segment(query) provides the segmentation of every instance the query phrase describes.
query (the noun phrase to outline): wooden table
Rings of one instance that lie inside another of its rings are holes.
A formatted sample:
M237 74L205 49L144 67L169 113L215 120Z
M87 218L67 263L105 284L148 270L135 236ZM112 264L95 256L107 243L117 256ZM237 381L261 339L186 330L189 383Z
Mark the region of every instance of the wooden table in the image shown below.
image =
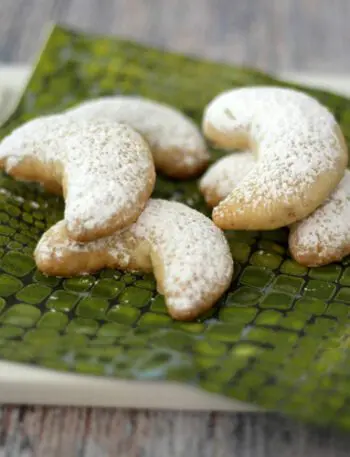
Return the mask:
M348 0L201 0L0 0L0 62L30 62L38 49L45 24L52 19L81 27L88 30L125 36L171 49L236 63L247 64L271 71L300 70L304 71L350 73L350 54L347 47L350 42L350 4ZM233 414L129 411L96 409L23 407L0 407L0 455L27 457L75 456L162 457L230 457L340 457L349 455L350 438L335 432L317 430L274 414Z

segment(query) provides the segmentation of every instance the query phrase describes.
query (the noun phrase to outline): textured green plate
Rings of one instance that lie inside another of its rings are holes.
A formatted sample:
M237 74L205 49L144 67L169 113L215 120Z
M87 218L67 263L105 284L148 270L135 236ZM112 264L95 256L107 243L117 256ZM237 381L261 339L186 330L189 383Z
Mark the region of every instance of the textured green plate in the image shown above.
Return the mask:
M34 185L18 183L4 175L0 175L0 356L4 359L75 372L144 380L174 380L192 384L213 392L276 410L323 425L334 425L350 429L350 264L349 260L318 269L306 269L292 261L287 251L287 231L226 233L237 265L235 278L228 292L211 312L194 323L173 322L166 311L162 297L157 294L153 277L106 270L97 275L65 280L45 277L36 271L31 253L41 233L62 216L63 203L60 199L43 193ZM138 94L175 105L199 122L204 105L220 91L231 87L255 84L287 84L255 71L190 58L111 38L92 37L55 27L15 112L0 131L1 137L21 123L40 114L57 112L82 100L106 94ZM178 183L159 177L154 196L176 199L209 213L198 193L196 182ZM350 100L318 90L306 89L335 113L350 142Z

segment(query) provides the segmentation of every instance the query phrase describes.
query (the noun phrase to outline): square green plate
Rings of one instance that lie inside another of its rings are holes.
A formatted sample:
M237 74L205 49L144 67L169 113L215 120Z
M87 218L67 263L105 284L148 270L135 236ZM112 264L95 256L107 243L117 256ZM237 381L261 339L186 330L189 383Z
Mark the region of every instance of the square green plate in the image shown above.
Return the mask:
M287 250L287 230L258 233L228 232L227 236L236 263L235 276L229 291L209 313L192 323L175 322L167 314L162 297L156 293L154 277L106 270L96 275L70 279L46 278L36 270L32 255L36 242L45 229L62 217L63 202L58 198L44 193L35 185L18 183L2 173L0 177L0 353L1 359L78 373L144 381L165 380L182 382L228 397L286 413L307 421L350 429L350 329L349 324L350 296L350 260L317 269L306 269L292 261ZM108 94L138 94L174 105L199 123L204 105L217 93L231 87L258 84L297 87L256 71L191 58L112 38L90 36L55 26L15 111L0 130L1 137L26 120L47 113L58 112L82 100ZM179 183L158 177L154 195L166 199L175 198L209 214L197 190L197 181ZM333 111L350 142L350 100L334 94L302 87Z

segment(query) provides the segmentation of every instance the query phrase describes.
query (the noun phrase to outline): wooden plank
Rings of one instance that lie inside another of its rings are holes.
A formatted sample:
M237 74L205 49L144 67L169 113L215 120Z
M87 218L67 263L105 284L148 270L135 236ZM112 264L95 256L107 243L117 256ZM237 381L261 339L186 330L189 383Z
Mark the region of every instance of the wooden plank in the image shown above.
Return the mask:
M123 411L113 409L67 408L3 408L0 412L0 455L26 457L30 456L41 457L61 456L70 457L113 457L171 457L282 457L348 457L349 438L337 432L327 431L320 432L312 428L274 414L230 414L165 412Z
M175 50L239 64L254 66L267 70L309 70L317 72L350 72L350 55L348 51L350 32L348 25L350 14L350 2L346 0L337 0L331 3L327 0L207 0L105 0L1 0L0 25L0 61L30 61L40 47L40 41L47 22L51 20L60 21L95 32L123 36Z

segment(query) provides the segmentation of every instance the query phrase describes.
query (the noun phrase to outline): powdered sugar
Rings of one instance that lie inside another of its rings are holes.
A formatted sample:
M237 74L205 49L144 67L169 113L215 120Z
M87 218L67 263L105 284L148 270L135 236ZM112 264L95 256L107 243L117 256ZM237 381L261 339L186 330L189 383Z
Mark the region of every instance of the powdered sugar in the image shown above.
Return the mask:
M257 153L258 163L227 198L216 208L216 214L233 201L238 202L243 212L245 207L249 210L264 206L267 214L275 210L280 211L280 205L288 206L292 200L296 198L298 217L304 217L303 211L311 211L321 202L313 201L315 190L313 186L316 182L320 187L320 193L326 197L340 180L347 163L347 153L334 117L326 108L313 98L303 93L289 89L270 87L252 87L233 90L219 95L206 108L203 122L204 130L209 138L215 141L219 146L227 149L247 147Z
M154 175L154 167L150 151L142 137L128 126L105 120L94 121L74 120L62 115L54 115L35 119L14 130L0 145L0 159L5 165L6 171L10 173L13 168L24 163L27 159L39 162L45 169L45 174L58 183L64 181L66 206L64 211L68 230L83 233L97 230L117 216L119 228L131 216L135 219L143 209L142 195L145 201L153 189ZM33 180L40 180L41 171L33 174ZM22 166L35 169L36 163Z
M151 199L137 221L128 229L105 238L84 244L77 243L62 235L62 221L45 233L38 244L35 255L40 266L41 260L64 261L64 255L67 259L72 253L89 252L106 257L105 265L111 265L110 257L114 258L116 266L123 269L129 268L133 261L137 260L142 246L143 257L136 267L147 271L152 264L157 281L158 288L165 296L167 306L178 316L194 315L210 306L229 286L233 271L233 263L228 244L221 230L215 226L211 220L197 211L177 202L155 199Z
M160 200L151 200L147 207L131 230L138 239L144 239L149 241L153 253L161 260L164 279L163 287L168 305L176 309L186 310L196 306L200 306L216 288L227 288L232 275L232 260L228 244L221 230L216 227L211 220L202 214L180 203Z
M256 159L252 153L248 151L243 151L241 152L236 152L222 158L213 164L206 172L200 180L200 188L203 194L210 193L214 193L217 199L221 200L227 197L238 184L252 169L256 163Z
M77 256L82 253L93 253L100 254L108 252L110 256L118 260L118 264L120 268L127 268L131 259L131 250L123 236L124 231L117 232L113 235L97 239L93 241L85 243L78 242L69 238L66 229L66 222L63 220L57 223L44 233L37 245L35 252L36 261L39 263L50 260L54 262L60 262L64 263L67 255L76 254ZM89 273L88 264L83 264L82 269L78 269L77 274L82 275ZM60 275L65 276L63 270ZM53 266L56 270L57 265ZM69 272L68 276L72 275Z
M164 168L164 155L170 154L169 163L173 155L174 166L179 167L181 162L188 167L188 173L192 168L195 170L204 163L206 163L209 157L205 143L197 127L192 120L172 107L140 97L132 96L116 96L112 97L104 97L87 101L67 111L67 115L74 119L107 119L117 122L125 122L134 128L147 140L154 156L156 168ZM171 169L167 170L171 176Z
M324 264L339 260L346 255L350 253L350 171L346 170L345 175L336 189L333 193L315 212L305 219L297 223L292 226L289 240L292 254L303 263L304 256L309 266Z

